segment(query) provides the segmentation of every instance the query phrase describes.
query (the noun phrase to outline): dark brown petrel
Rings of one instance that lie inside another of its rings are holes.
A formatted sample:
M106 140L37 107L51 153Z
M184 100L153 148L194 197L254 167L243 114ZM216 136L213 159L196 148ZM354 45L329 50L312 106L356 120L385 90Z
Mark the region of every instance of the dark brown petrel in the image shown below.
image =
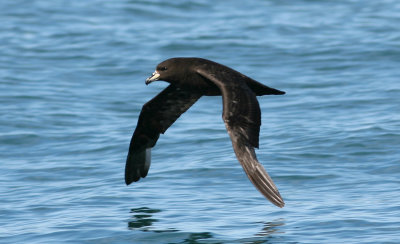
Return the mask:
M154 73L146 81L146 85L159 79L171 84L150 101L143 105L136 128L132 137L126 162L125 179L127 185L147 176L150 165L151 157L151 148L154 147L161 133L163 134L174 122L202 96L223 96L223 112L222 117L231 140L237 158L250 180L265 197L278 207L284 207L284 202L277 188L264 168L258 161L254 149L259 147L259 134L261 122L261 112L256 96L269 95L281 95L285 92L266 86L228 67L212 61L200 58L171 58L158 64Z

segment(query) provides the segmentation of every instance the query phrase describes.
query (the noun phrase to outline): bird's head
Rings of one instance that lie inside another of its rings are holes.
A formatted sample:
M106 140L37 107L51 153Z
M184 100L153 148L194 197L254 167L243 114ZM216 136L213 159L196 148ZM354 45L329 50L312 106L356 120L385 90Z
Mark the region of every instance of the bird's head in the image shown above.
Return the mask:
M154 81L161 80L166 81L170 83L178 83L185 78L187 78L185 76L189 73L185 71L189 68L188 67L187 65L181 65L185 63L186 58L173 58L165 60L157 65L156 69L151 76L147 78L145 83L147 85Z

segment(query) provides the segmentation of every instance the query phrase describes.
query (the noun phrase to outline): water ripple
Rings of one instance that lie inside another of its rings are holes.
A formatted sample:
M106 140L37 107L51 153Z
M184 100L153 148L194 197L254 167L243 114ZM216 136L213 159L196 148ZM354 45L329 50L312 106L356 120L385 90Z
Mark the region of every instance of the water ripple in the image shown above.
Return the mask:
M203 0L175 1L146 0L42 1L1 1L0 52L0 183L0 210L1 240L6 243L52 243L56 242L115 243L321 243L331 242L362 243L397 243L399 230L399 158L400 128L398 107L400 95L398 81L400 4L393 0L376 2L344 1L265 1L225 2ZM262 122L258 158L273 178L286 202L285 208L277 209L266 201L249 182L236 159L222 120L222 100L218 97L203 97L162 136L153 150L152 164L148 177L128 187L124 185L123 177L125 157L141 106L164 88L166 84L145 85L144 81L159 61L174 56L198 56L212 59L232 67L266 84L287 91L286 96L271 96L259 98L262 114Z

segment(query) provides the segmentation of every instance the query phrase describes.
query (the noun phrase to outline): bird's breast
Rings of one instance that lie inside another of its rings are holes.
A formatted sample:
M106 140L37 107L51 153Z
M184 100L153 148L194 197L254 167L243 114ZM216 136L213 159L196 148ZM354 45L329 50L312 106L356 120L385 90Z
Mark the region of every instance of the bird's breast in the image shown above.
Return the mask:
M215 84L210 81L199 76L190 76L192 77L187 77L184 79L180 80L180 82L175 82L176 85L180 88L195 93L200 93L201 95L208 96L219 96L221 95L221 91L219 89Z

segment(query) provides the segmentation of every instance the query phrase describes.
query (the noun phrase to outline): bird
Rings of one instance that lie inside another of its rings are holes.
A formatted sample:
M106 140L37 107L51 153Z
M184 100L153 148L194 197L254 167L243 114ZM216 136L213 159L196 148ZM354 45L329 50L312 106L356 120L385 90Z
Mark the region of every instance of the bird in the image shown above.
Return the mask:
M222 96L223 109L222 118L231 140L233 149L237 158L251 182L271 203L282 208L285 204L277 188L271 178L256 157L255 148L259 149L259 137L261 122L261 110L256 96L269 95L282 95L286 92L265 85L237 71L222 64L202 58L192 57L175 57L163 61L157 65L155 70L145 82L146 85L156 81L164 81L170 84L156 96L144 104L138 118L137 125L130 142L125 169L125 184L129 184L147 176L151 161L151 149L155 146L160 134L164 134L168 128L202 96Z

